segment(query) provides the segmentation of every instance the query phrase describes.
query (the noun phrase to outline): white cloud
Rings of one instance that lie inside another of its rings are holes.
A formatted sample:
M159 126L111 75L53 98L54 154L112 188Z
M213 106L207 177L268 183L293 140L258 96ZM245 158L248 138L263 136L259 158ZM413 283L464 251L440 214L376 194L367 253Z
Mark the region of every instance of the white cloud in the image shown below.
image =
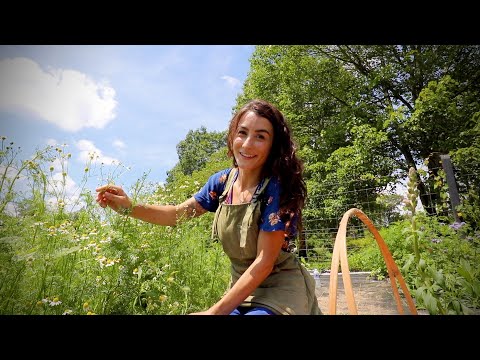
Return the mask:
M15 195L13 200L6 203L4 210L8 215L13 216L18 216L18 204L23 196L19 196L22 192L26 192L28 189L28 179L22 173L18 174L19 168L14 164L7 167L0 165L0 173L4 177L5 182L0 190L0 204L1 206L6 199L10 185L13 183L13 186L11 190Z
M49 167L49 171L53 171L62 172L61 170L65 169L64 168L68 168L68 162L67 160L63 160L63 161L59 158L55 158L52 162L48 163L51 165ZM54 169L52 170L50 170L50 169ZM63 167L62 166L63 163Z
M52 146L57 146L57 141L54 139L50 138L46 140L47 145Z
M239 79L226 75L225 75L220 78L223 80L225 80L229 87L233 89L234 88L238 86L242 83Z
M74 180L67 174L64 179L62 172L55 172L52 176L47 189L50 193L59 194L63 193L68 196L74 195L78 190L78 188Z
M14 203L10 202L8 203L7 203L4 209L4 211L7 215L12 216L17 216L18 214L18 209L16 205Z
M85 205L84 201L80 199L79 194L81 190L76 184L74 180L67 174L64 179L61 169L61 163L56 159L52 164L54 171L51 175L47 174L48 176L47 196L46 203L50 210L57 210L60 203L60 198L63 198L63 205L66 212L79 211ZM8 202L4 210L8 214L12 216L19 216L19 204L22 199L33 197L29 190L33 189L27 176L20 174L14 183L13 190L16 195L13 201ZM10 166L6 172L5 166L0 166L0 172L5 174L9 181L14 181L14 178L19 170Z
M66 211L71 212L77 211L81 209L85 204L83 200L79 198L79 194L80 190L73 179L67 174L64 178L61 172L56 172L52 177L48 185L48 192L51 194L57 194L46 199L46 203L50 210L56 210L60 205L63 201L62 205ZM64 196L60 196L61 193Z
M3 165L0 165L0 173L4 178L10 180L8 181L13 181L18 172L18 168L14 165L12 165L8 166L8 168Z
M113 145L116 149L121 150L125 149L126 148L126 144L121 140L120 139L116 139L113 143Z
M49 69L45 71L33 60L26 58L0 59L0 109L25 109L35 113L42 119L52 123L67 131L75 132L85 127L103 128L116 116L115 111L117 103L115 99L115 90L107 84L102 82L96 82L87 75L75 70L65 69Z
M75 143L76 147L80 150L79 156L79 160L85 164L91 160L93 164L94 163L102 163L108 165L120 164L120 161L118 159L103 155L102 151L95 146L93 142L88 140L82 139Z

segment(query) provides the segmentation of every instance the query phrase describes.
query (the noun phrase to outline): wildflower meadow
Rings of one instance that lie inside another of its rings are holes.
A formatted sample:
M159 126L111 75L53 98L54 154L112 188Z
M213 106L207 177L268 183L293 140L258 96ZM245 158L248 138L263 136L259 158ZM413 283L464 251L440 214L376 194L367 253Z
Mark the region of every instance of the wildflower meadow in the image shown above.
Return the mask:
M48 146L39 150L27 160L21 160L23 152L2 136L0 151L1 178L0 185L0 314L50 315L165 314L186 314L207 308L223 294L229 281L228 263L219 244L211 241L207 229L211 220L208 215L171 227L157 226L120 215L109 209L103 209L95 203L95 187L101 184L115 181L122 168L121 164L107 172L105 166L96 163L94 153L85 167L84 176L74 192L69 192L68 166L71 154L65 152L66 146ZM135 201L162 203L175 203L181 194L174 194L164 187L146 182L146 174L130 188ZM192 191L198 187L198 182L183 184L183 191Z

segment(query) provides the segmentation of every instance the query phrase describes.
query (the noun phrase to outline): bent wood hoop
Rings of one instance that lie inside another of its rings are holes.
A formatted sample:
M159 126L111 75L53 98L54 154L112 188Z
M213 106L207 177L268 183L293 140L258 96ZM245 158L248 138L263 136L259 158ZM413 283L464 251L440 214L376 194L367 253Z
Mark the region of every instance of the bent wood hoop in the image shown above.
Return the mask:
M412 316L418 314L414 303L404 280L385 242L369 218L360 210L356 208L352 208L343 215L335 241L332 257L329 288L329 314L333 315L336 314L338 274L339 263L340 265L348 309L351 315L356 315L358 314L353 292L347 257L346 238L346 232L348 221L351 216L356 216L368 227L369 231L373 234L382 254L387 267L391 285L396 302L399 314L404 314L404 311L397 285L396 280L398 281L405 297Z

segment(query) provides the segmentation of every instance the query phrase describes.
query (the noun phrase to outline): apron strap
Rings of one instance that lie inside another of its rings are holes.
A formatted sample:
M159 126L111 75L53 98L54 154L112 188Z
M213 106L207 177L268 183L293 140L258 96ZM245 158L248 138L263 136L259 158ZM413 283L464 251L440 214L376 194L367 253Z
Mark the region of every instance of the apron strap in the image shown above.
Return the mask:
M245 249L248 230L251 224L253 217L253 213L256 207L260 202L258 201L258 197L264 190L269 182L270 178L266 178L261 186L255 193L252 200L249 204L242 221L240 232L240 247Z
M221 203L223 202L228 193L230 187L233 181L235 173L235 168L232 168L228 176L224 190L220 196L219 199L219 205L216 212L215 211L214 219L212 225L212 230L211 239L215 239L218 234L217 229L217 224L219 211Z

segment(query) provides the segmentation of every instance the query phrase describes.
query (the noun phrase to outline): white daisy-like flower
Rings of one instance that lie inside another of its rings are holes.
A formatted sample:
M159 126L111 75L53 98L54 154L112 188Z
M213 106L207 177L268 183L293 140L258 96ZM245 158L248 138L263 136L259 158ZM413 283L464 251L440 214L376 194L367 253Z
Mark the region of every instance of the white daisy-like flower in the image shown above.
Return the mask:
M113 266L115 262L114 260L110 259L109 259L105 265L106 267Z
M53 307L54 306L60 305L63 302L61 301L60 301L58 297L55 297L50 303L49 305Z

